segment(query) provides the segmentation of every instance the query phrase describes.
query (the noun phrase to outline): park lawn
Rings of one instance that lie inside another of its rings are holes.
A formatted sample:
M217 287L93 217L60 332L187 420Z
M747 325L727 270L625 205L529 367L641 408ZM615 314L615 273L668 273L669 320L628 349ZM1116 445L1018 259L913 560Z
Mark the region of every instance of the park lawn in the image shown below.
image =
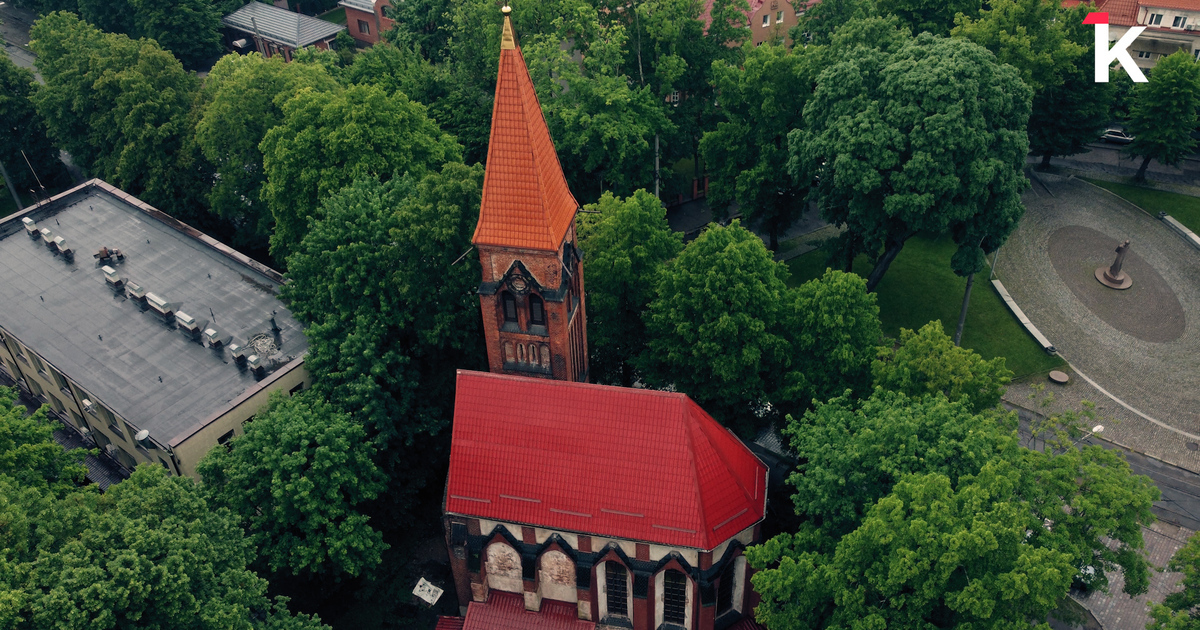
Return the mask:
M946 334L952 335L956 326L966 281L953 273L948 262L957 247L949 237L936 239L920 236L910 239L877 288L878 301L884 334L897 338L901 328L916 329L935 319L941 319ZM1043 373L1065 364L1062 359L1048 355L1023 328L991 287L986 272L977 274L961 345L977 352L986 359L1003 355L1016 378ZM826 252L819 249L788 261L792 274L789 284L796 286L824 273ZM865 277L871 271L864 256L855 262L855 272Z
M346 11L345 7L339 7L319 16L322 20L341 25L346 25L347 23Z
M1110 191L1156 216L1161 212L1165 212L1196 233L1200 233L1200 198L1138 186L1088 179L1085 180Z

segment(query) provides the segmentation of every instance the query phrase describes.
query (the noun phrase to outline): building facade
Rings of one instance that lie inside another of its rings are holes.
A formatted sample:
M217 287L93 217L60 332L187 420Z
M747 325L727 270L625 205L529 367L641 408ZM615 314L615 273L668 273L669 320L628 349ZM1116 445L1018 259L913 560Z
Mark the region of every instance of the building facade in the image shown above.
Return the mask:
M1182 49L1192 55L1194 59L1200 60L1200 0L1099 0L1096 10L1109 13L1109 33L1110 45L1122 37L1131 27L1142 26L1146 28L1129 47L1129 53L1139 67L1145 70L1151 70L1162 57L1172 54Z
M480 300L491 373L458 371L449 470L444 501L444 527L462 618L441 618L439 630L558 629L707 630L756 628L751 615L756 603L743 550L761 540L761 522L766 512L768 469L747 447L684 394L588 384L584 284L574 226L578 205L568 188L505 8L491 135L478 225L473 240L482 261Z
M365 45L371 45L381 40L383 33L394 27L395 23L394 9L391 0L339 0L338 5L346 9L347 27L349 34L356 40Z
M281 275L102 181L93 180L0 221L0 325L0 370L26 393L51 408L54 416L127 470L145 462L162 466L174 474L194 476L196 464L212 447L229 442L276 391L295 392L311 383L302 361L307 348L302 328L275 296L282 283Z

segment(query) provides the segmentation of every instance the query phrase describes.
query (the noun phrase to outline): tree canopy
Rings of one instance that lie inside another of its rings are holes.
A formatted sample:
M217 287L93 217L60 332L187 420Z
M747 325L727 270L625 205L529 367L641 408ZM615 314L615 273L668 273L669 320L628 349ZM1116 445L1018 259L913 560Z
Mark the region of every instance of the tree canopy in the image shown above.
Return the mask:
M357 575L376 566L386 545L358 508L361 503L372 500L383 490L386 482L372 460L375 450L362 426L306 391L288 399L277 393L268 407L247 424L245 434L234 439L228 448L218 445L199 463L198 470L211 505L229 508L258 550L259 561L272 572L284 570L296 575L319 573Z
M267 132L261 144L267 181L262 193L275 218L275 230L271 238L271 252L278 259L284 259L299 248L313 218L320 218L321 202L356 180L366 177L388 179L408 173L418 180L426 173L438 170L443 164L461 159L461 147L428 118L424 107L399 93L389 94L381 88L368 85L352 85L342 90L324 92L305 87L283 105L283 122Z
M52 438L53 427L42 410L26 418L24 408L14 405L15 390L0 388L0 519L6 526L0 529L0 628L109 629L132 627L165 627L192 630L244 629L313 630L328 628L312 617L290 615L282 598L272 602L267 596L267 583L247 568L253 558L253 548L227 510L212 508L190 478L172 477L162 468L144 463L130 478L99 494L94 486L76 487L84 472L79 462L82 451L65 452Z
M23 192L36 187L38 178L46 185L62 171L57 152L47 137L45 126L31 99L36 89L36 84L32 72L17 66L5 55L0 60L0 135L0 163L4 164L18 191Z
M953 401L962 401L975 413L997 406L1013 373L1005 367L1004 356L985 361L974 351L956 346L943 331L940 320L933 320L917 331L901 329L899 343L895 348L883 351L872 366L875 384L889 390L901 392L913 397L941 394Z
M871 366L883 337L875 295L867 292L865 280L853 274L827 269L823 276L803 284L794 291L792 370L789 377L805 399L825 400L841 394L848 389L860 396L867 395L871 386Z
M774 260L760 239L735 220L728 228L714 224L683 249L682 253L662 270L655 296L644 315L648 334L647 350L639 361L639 369L648 384L658 387L672 386L690 396L710 414L745 434L752 431L768 404L794 398L794 392L785 392L783 378L790 364L788 278L787 266Z
M789 133L789 171L800 181L814 181L818 203L826 220L848 227L839 257L848 263L859 252L874 257L874 268L868 277L868 289L873 290L908 238L919 232L952 234L961 249L994 251L1014 229L1024 210L1019 196L1028 184L1022 171L1028 148L1026 132L1031 94L1014 69L998 63L990 52L974 43L922 34L889 51L859 45L846 51L818 77L817 88L805 110L805 127Z
M641 316L655 295L662 266L682 250L682 235L671 230L666 220L666 210L658 199L644 190L639 190L624 200L606 192L597 203L587 206L577 219L579 244L585 255L583 259L587 298L588 336L590 355L589 371L597 381L631 386L634 381L634 362L646 346L647 332Z
M1169 570L1183 572L1182 591L1167 595L1162 604L1151 604L1152 623L1147 626L1147 630L1197 630L1200 626L1200 619L1192 613L1200 603L1200 534L1193 534L1186 544L1175 553L1168 565Z
M1200 67L1186 50L1182 49L1173 54L1159 59L1147 82L1136 87L1128 130L1136 137L1127 150L1130 155L1144 157L1135 178L1142 180L1151 159L1167 165L1175 165L1197 147L1197 141L1190 135L1200 124Z

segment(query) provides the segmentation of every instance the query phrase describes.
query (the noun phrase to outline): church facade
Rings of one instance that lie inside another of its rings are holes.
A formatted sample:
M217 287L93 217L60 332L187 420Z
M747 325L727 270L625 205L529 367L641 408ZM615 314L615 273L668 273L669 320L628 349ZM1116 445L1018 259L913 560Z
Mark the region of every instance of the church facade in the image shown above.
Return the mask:
M751 618L755 600L743 549L760 541L767 500L768 468L733 435L684 394L588 384L585 281L573 222L579 207L567 185L505 7L492 127L479 220L473 240L481 259L480 302L491 372L458 371L450 464L444 503L444 526L462 618L441 618L439 629L626 628L636 630L712 630L756 628Z

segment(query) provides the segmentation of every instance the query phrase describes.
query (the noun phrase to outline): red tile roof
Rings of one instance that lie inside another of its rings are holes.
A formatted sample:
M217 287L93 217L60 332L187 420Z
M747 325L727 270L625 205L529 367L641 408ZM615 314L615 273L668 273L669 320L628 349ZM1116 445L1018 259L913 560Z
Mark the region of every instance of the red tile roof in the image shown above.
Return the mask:
M465 619L461 617L455 617L439 616L434 630L463 630Z
M595 630L595 623L578 619L576 605L548 600L543 600L540 612L528 611L524 609L523 596L492 590L486 603L476 602L470 603L462 630Z
M569 190L523 57L512 36L511 25L506 15L500 58L480 214L473 240L477 244L554 251L558 250L573 220L579 205Z
M1200 11L1200 0L1140 0L1139 5L1143 7L1154 8L1161 8L1181 10Z
M1138 0L1102 0L1097 3L1097 10L1109 13L1109 23L1112 25L1131 26L1136 25L1136 19L1138 8Z
M452 513L609 537L710 550L764 517L767 468L737 439L684 394L529 378L459 370L457 383L446 510Z
M766 628L748 617L744 617L726 630L767 630Z
M699 19L704 23L706 32L711 23L712 19L711 13L713 8L714 0L705 0ZM748 10L744 12L748 21L753 14L765 3L765 0L748 0ZM819 3L820 0L810 0L811 4Z

